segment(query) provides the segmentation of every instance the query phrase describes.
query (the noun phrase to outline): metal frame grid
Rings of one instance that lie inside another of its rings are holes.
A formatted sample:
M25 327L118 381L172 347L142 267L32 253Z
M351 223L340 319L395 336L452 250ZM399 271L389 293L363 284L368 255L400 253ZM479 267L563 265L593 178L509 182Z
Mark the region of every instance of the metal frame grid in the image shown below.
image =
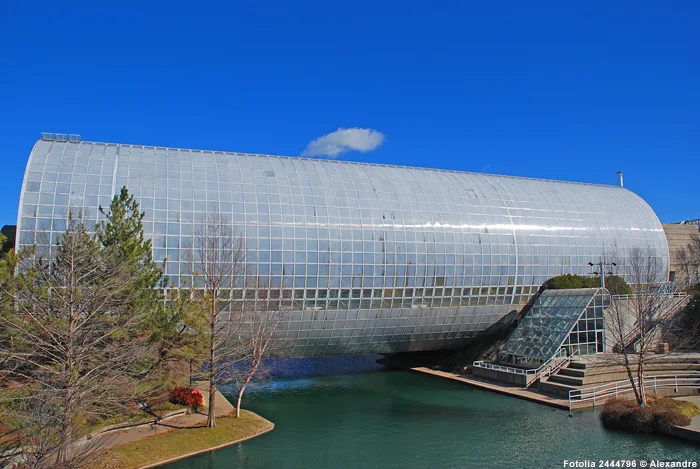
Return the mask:
M553 357L564 346L570 356L576 349L581 354L589 354L602 353L604 349L604 312L610 303L610 295L606 289L593 289L546 290L539 297L533 306L510 336L504 342L499 351L501 361L511 363L525 365L543 363Z
M604 317L606 309L610 306L610 293L606 290L598 289L593 298L579 318L566 340L562 346L568 350L569 356L577 349L580 355L598 354L603 353L605 349L605 330Z
M562 273L587 274L589 261L640 246L651 248L667 267L669 263L666 239L656 215L641 198L623 188L469 173L298 158L84 142L37 141L30 156L22 188L18 221L18 248L38 243L38 252L47 252L64 226L68 207L80 208L86 221L98 221L98 205L106 206L121 186L127 186L146 213L145 234L152 239L154 259L166 262L166 273L177 286L184 272L183 251L191 242L194 226L214 211L229 221L245 239L249 271L283 287L296 306L282 328L284 345L299 355L311 355L434 349L462 344L527 302L546 279Z

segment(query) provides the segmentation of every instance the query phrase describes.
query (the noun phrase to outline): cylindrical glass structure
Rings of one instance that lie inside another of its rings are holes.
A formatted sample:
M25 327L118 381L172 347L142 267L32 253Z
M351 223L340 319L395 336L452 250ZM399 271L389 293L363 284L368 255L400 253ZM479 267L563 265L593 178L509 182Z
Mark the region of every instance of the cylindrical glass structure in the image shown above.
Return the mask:
M646 249L663 265L661 277L668 275L669 253L662 226L651 208L638 195L619 187L428 169L273 156L85 142L38 141L31 152L22 187L18 219L17 247L36 244L43 253L63 230L68 207L80 209L86 221L99 221L98 206L108 206L111 197L126 185L146 213L145 234L152 239L154 259L167 260L166 273L177 287L185 274L183 250L192 246L193 228L212 212L229 221L245 240L247 271L285 289L284 294L295 301L293 311L286 312L278 340L289 355L314 355L437 349L457 346L494 325L512 311L520 309L547 278L564 273L591 274L589 262L616 261L618 273L625 275L625 258L634 247Z

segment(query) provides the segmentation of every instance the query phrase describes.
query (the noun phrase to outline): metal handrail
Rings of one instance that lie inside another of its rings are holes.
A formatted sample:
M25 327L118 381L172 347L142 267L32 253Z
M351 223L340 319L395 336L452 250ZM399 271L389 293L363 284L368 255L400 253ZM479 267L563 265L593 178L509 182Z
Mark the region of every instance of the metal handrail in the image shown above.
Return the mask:
M619 389L621 384L627 384L631 386L630 379L626 379L610 383L606 383L596 386L570 391L570 395L577 393L583 394L586 393L595 393L599 395L609 389ZM645 377L645 381L649 379L662 378L669 378L681 376L688 376L700 378L700 371L686 371L688 372L672 373L663 373ZM638 378L634 378L635 384Z
M667 310L654 321L652 327L645 333L648 334L655 330L662 324L664 320L672 316L678 309L682 307L689 298L688 294L684 292L680 292L679 295L681 295L681 301L676 302L674 305ZM640 336L633 344L633 349L636 350L637 346L642 339ZM641 336L641 328L637 325L638 332Z
M487 360L482 360L480 361L474 361L473 366L481 368L492 369L492 370L503 371L516 374L522 374L526 375L536 372L532 369L522 369L492 364Z
M664 320L671 316L674 312L678 310L689 297L689 295L685 292L676 292L665 296L673 298L679 298L682 300L677 302L657 317L650 322L653 324L651 328L647 333L656 328ZM639 324L635 323L633 328L626 334L619 345L624 347L628 347L628 344L632 339L636 339L633 344L633 348L641 340L636 338L640 333L641 329ZM617 295L620 297L627 297L625 298L618 298L621 299L628 299L629 297L635 295Z
M616 300L627 300L635 297L644 296L649 296L644 294L637 294L631 293L633 294L617 294L611 295L611 299ZM689 295L685 292L672 292L674 293L654 294L650 295L653 297L683 297Z
M568 356L566 354L567 350L561 347L554 355L543 364L535 370L534 375L528 385L533 382L540 378L543 374L547 373L551 373L552 367L549 363L561 358L561 354L564 353L564 359L562 363L567 360Z
M568 351L564 348L560 348L557 352L544 363L536 369L522 369L492 364L488 360L474 361L472 366L483 368L491 369L499 371L503 371L516 374L533 375L538 375L547 367L548 367L551 361L561 358L561 354ZM562 358L568 358L573 357L574 353L571 356Z
M599 386L588 388L572 390L569 391L569 407L570 411L572 407L572 402L580 402L593 401L594 408L597 400L611 397L630 392L638 387L639 378L633 378L634 386L629 379L605 384ZM650 376L644 378L644 384L653 386L655 394L658 388L662 388L673 387L677 393L679 387L700 387L700 371L692 371L683 373L667 374L662 374Z
M569 363L573 358L580 355L580 351L578 349L574 350L574 351L558 364L545 373L541 374L545 377L547 377L555 373L565 365ZM537 377L541 379L541 376Z

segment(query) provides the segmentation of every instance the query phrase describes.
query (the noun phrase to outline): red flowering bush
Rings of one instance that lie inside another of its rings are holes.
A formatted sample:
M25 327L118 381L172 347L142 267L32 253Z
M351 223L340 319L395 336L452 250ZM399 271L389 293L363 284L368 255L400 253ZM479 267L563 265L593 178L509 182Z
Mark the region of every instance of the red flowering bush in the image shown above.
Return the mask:
M170 403L186 406L192 408L199 408L203 403L203 397L200 391L196 388L176 387L170 393Z

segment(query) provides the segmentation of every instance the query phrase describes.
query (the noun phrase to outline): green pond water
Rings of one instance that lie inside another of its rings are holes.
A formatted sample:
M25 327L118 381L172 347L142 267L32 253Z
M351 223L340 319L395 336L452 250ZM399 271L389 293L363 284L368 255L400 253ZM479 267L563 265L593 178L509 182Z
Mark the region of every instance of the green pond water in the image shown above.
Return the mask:
M595 411L577 412L570 418L568 412L466 387L460 384L410 372L392 371L374 373L277 380L246 395L245 407L273 421L277 426L272 432L247 442L164 466L168 469L221 469L235 468L258 469L288 468L311 469L322 468L433 469L474 468L562 468L565 460L634 459L687 460L700 461L700 446L665 437L652 437L608 431L602 428Z

